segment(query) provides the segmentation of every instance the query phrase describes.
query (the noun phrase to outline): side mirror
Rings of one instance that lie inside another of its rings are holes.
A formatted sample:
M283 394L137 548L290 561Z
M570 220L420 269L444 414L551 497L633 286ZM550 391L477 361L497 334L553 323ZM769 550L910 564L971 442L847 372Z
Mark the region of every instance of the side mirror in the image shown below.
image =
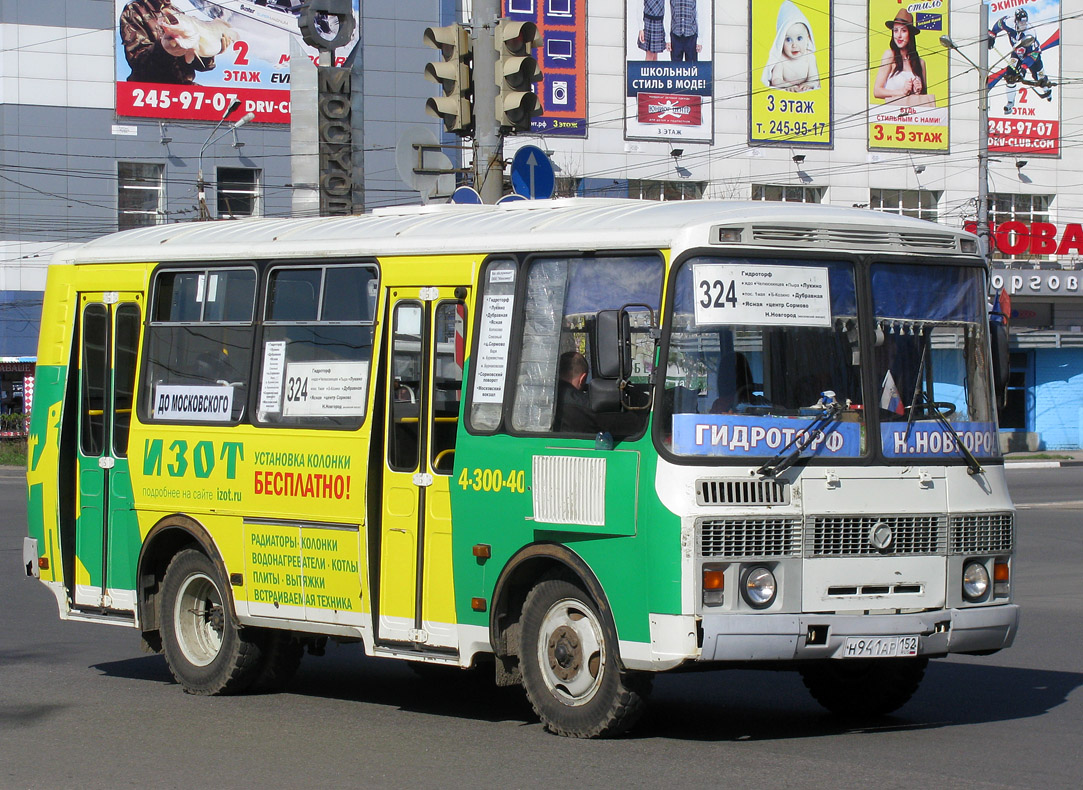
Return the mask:
M592 347L592 369L594 377L609 379L627 378L631 371L631 341L630 320L626 310L605 310L598 313L595 320L595 335Z
M1009 352L1009 341L1007 325L1001 321L995 320L990 320L990 337L992 357L992 370L996 403L1000 407L1005 406L1010 365Z
M620 389L616 379L593 378L589 384L589 393L591 408L595 413L609 413L620 412L622 407Z

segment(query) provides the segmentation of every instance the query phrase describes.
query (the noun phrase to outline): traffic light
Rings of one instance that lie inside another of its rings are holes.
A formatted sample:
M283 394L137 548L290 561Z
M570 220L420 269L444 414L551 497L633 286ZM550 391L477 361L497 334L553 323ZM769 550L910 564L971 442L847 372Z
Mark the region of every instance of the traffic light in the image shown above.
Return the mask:
M469 32L463 25L455 24L447 26L427 28L424 33L425 44L441 50L445 60L427 63L425 69L426 78L441 85L444 95L440 97L429 98L426 103L426 111L431 115L443 120L446 130L462 136L472 135L474 128L474 120L470 98L473 92L471 60L472 52Z
M532 55L533 48L542 44L537 27L534 23L500 19L497 26L495 44L498 55L496 71L496 81L499 91L496 101L496 121L504 133L529 131L532 117L543 114L539 97L533 90L533 85L543 78L537 61Z

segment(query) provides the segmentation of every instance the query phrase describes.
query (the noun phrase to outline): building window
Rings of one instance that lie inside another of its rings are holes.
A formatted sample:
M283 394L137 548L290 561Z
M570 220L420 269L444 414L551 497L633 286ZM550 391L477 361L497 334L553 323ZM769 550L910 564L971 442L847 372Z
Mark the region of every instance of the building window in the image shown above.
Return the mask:
M682 181L636 180L628 180L629 197L635 199L658 200L690 200L702 198L706 187L706 182Z
M575 183L576 193L582 197L608 197L656 200L689 200L702 198L707 186L706 182L649 180L630 180L582 178Z
M941 193L927 190L906 190L872 189L870 193L870 208L876 210L908 216L934 222L938 221L938 205Z
M553 197L574 197L580 194L581 178L572 176L556 176Z
M159 224L165 218L163 182L164 165L152 163L118 162L118 229L122 230Z
M1021 233L1028 234L1032 223L1050 223L1050 207L1053 197L1046 195L1009 194L997 193L989 197L989 219L995 229L1008 222L1021 223ZM1030 246L1025 239L1018 238L1020 234L1013 231L1007 233L1003 240L999 231L993 245L993 258L1021 260L1048 259L1056 256L1034 254L1030 252ZM1003 252L1001 248L1021 249L1021 252Z
M221 218L230 218L260 216L261 212L260 199L260 189L261 173L260 169L240 168L218 168L216 197L217 205L217 216Z
M809 203L822 203L825 188L818 187L771 185L753 184L751 196L752 200Z

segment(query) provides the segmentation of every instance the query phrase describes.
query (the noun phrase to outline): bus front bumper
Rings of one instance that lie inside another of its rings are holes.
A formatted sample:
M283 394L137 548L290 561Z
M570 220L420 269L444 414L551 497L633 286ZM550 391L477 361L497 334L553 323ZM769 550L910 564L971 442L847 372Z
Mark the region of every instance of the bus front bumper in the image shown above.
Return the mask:
M1018 625L1019 607L1013 604L942 610L909 614L855 615L820 614L704 614L701 621L702 637L701 661L776 661L842 658L854 652L850 638L879 640L877 644L888 643L891 637L917 636L918 640L918 655L931 656L992 651L1009 647L1014 640Z

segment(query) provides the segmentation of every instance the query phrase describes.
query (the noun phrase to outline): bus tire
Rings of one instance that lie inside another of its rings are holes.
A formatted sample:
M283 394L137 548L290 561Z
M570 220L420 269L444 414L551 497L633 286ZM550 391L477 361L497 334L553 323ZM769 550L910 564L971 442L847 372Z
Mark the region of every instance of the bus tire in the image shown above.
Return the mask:
M910 700L922 681L928 662L927 657L909 658L854 660L825 660L815 662L801 668L801 674L805 685L813 697L824 707L836 714L849 717L873 717L886 715L896 710Z
M257 635L248 633L235 624L228 610L226 595L227 588L214 564L205 554L195 549L187 549L178 553L169 564L164 577L160 618L164 654L172 675L187 693L199 695L224 695L242 693L250 687L258 675L264 655Z
M560 735L582 738L611 737L627 731L642 715L650 685L649 676L624 672L619 664L613 630L600 615L598 605L576 584L560 578L543 581L533 588L525 599L522 615L522 636L520 657L524 688L535 712L549 731Z
M262 648L262 655L259 661L259 666L249 690L254 693L275 693L281 691L297 672L304 653L304 645L289 632L279 630L269 629L261 631L259 638Z

